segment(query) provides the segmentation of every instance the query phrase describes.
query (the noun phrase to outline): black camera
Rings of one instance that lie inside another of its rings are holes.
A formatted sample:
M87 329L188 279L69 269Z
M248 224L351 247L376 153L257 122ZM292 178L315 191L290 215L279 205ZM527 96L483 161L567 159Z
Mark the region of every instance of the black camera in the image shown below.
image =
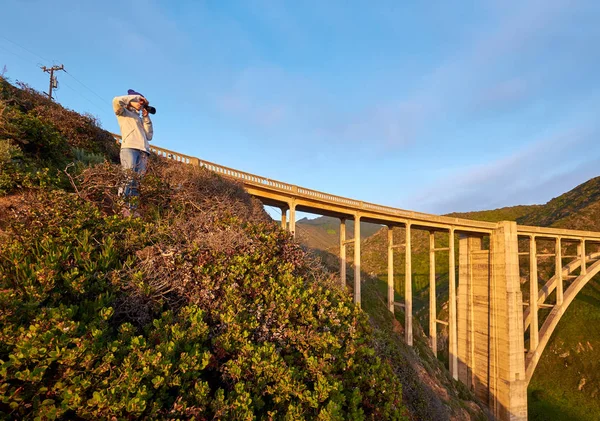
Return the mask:
M156 108L148 104L144 104L144 108L148 111L149 114L153 114L153 116L156 112Z

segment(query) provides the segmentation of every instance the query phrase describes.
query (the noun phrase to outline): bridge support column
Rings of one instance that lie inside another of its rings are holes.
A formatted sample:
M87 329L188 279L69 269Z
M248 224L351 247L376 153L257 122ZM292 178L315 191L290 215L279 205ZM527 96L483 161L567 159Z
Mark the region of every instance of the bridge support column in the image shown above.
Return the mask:
M296 218L295 211L296 205L294 201L292 201L289 205L290 212L289 229L289 230L293 237L295 237L296 223Z
M393 254L393 246L394 248L393 239L393 227L388 225L388 276L387 280L388 288L387 294L388 308L393 314L395 310L394 301L394 274L393 263L394 259Z
M586 256L585 238L584 240L583 237L577 247L577 251L579 256L580 256L581 262L581 269L580 273L583 275L587 273Z
M281 210L281 215L282 213L281 220L281 225L284 230L287 230L287 209L286 207L282 207Z
M449 232L449 323L448 327L449 331L449 366L452 377L456 380L458 380L458 357L457 334L457 311L456 288L456 272L455 249L455 233L454 228L451 228Z
M557 236L556 240L555 251L555 275L557 284L556 291L556 305L560 307L563 303L564 296L563 291L563 284L562 255L562 251L561 238Z
M412 308L412 264L411 241L411 224L407 222L405 229L406 236L405 243L405 335L406 341L409 346L413 346L413 332L412 323L413 319Z
M437 314L436 291L436 281L435 258L435 232L431 231L429 235L429 255L430 259L429 268L429 279L430 283L429 290L429 331L430 345L435 356L437 356Z
M340 219L339 239L340 253L339 252L340 259L339 257L340 269L340 279L342 288L346 288L346 221L345 217Z
M530 286L529 303L531 319L529 333L529 351L534 353L537 348L539 341L538 303L538 270L537 253L536 236L530 236Z
M356 214L355 218L354 227L354 302L360 306L361 302L361 259L361 252L360 248L361 244L360 242L361 238L360 229L360 214Z

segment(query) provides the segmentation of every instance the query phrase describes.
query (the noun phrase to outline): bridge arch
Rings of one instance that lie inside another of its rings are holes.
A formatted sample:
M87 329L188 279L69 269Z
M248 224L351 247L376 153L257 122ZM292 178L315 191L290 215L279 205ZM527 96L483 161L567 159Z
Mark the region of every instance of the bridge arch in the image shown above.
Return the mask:
M537 346L533 352L529 352L526 357L526 379L528 384L531 380L535 369L556 327L569 306L586 284L600 272L600 251L586 255L586 261L596 261L591 266L587 267L585 271L577 277L564 293L564 297L561 304L554 305L550 313L544 322L539 332L539 341ZM556 288L559 280L556 274L546 284L543 288L538 300L538 304L543 304L545 300ZM564 266L562 269L563 273L568 275L581 266L581 259L577 259ZM531 326L531 313L529 308L524 311L524 331Z

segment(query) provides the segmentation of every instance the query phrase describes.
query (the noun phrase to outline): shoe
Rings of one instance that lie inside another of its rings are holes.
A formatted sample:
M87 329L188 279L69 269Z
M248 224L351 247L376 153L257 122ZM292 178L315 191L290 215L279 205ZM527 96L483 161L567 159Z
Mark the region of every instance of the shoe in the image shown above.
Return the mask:
M131 217L131 213L130 209L126 208L123 208L121 212L121 215L126 218Z

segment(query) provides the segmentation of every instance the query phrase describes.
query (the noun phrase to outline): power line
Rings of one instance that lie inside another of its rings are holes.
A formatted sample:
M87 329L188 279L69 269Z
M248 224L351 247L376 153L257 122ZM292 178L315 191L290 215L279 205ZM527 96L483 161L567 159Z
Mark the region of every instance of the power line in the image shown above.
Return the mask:
M4 36L0 35L0 37L19 47L24 50L35 56L36 56L46 62L50 62L51 61L47 59L19 44L9 39Z
M281 211L281 209L271 205L264 205L265 208L269 207L268 208L272 211L274 215L278 215L277 214L281 215ZM281 216L280 215L280 220L281 218ZM268 210L267 213L269 213Z
M17 57L21 59L30 63L34 63L35 64L32 60L26 58L12 51L11 51L0 45L0 49L4 50L4 51Z
M27 48L9 39L2 35L0 37L13 44L33 55L41 59L46 62L52 61L47 59ZM109 103L110 102L98 94L93 90L74 76L74 75L64 69L62 69L78 83L80 84L89 91L95 95L104 102ZM33 63L33 61L25 58L15 53L13 53L5 49L7 51L25 60L29 61Z
M48 95L51 97L53 88L56 89L57 85L56 77L53 77L53 70L62 70L66 73L78 83L97 97L104 103L111 103L102 97L68 71L61 65L60 67L54 66L46 70L44 65L41 70L47 71L51 73L50 80L50 87ZM9 39L4 36L0 35L1 38L9 42L35 56L45 61L50 61L40 55L21 45ZM8 49L1 45L0 44L0 49L23 60L33 64L40 65L32 60ZM68 85L67 86L95 107L99 106L78 91Z
M65 70L66 73L70 76L77 82L80 84L89 91L95 95L104 102L110 104L111 102L102 97L86 85L82 82L78 80L75 76Z
M65 82L61 83L77 94L88 102L99 110L103 112L106 111L103 107L94 102L77 90Z

